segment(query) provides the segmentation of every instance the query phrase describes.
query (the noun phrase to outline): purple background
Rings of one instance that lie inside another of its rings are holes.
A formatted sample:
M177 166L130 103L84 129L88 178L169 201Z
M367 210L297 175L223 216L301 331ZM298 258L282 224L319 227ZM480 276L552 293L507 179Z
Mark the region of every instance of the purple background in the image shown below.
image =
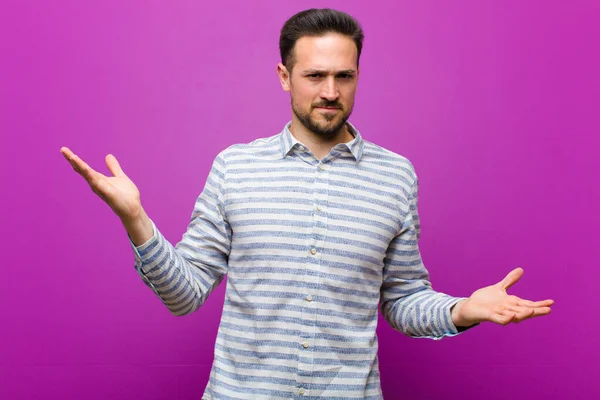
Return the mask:
M2 258L0 262L0 399L199 399L208 378L225 285L221 285L200 311L181 319L171 315L133 270L133 256L121 223L73 171L58 150L66 145L105 174L104 156L111 151L141 190L143 205L166 237L174 243L181 238L214 156L226 146L276 134L291 117L288 94L281 91L276 75L278 32L285 19L304 8L329 6L347 11L359 19L366 33L356 107L351 119L365 138L406 156L415 164L421 183L422 253L436 289L465 297L479 287L495 283L520 264L526 274L511 292L532 299L554 298L552 315L505 327L487 323L456 338L439 341L409 339L379 320L381 383L386 399L554 399L595 398L600 395L598 325L599 133L599 1L457 1L451 2L247 1L103 1L4 1L0 9L0 89Z

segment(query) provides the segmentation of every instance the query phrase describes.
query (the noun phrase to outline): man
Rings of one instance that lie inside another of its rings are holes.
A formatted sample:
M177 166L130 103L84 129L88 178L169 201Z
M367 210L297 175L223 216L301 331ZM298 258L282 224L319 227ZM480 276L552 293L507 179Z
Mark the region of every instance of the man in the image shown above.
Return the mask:
M254 399L308 397L323 398L382 398L378 368L376 327L378 307L392 327L410 336L438 339L453 335L486 320L502 325L549 313L553 300L533 302L508 295L505 291L521 277L523 270L518 267L499 283L475 291L469 299L453 297L433 290L419 252L418 182L413 166L406 158L366 141L349 121L358 81L363 34L359 24L347 14L329 9L312 9L294 15L283 26L280 39L281 61L276 68L283 90L291 93L292 119L280 134L227 148L216 157L204 188L197 200L188 229L175 248L168 243L143 210L136 186L130 181L111 154L106 159L112 178L96 172L67 148L60 149L68 160L121 219L133 244L137 272L174 315L185 315L198 309L221 280L228 275L224 309L218 333L210 378L203 399L249 398Z

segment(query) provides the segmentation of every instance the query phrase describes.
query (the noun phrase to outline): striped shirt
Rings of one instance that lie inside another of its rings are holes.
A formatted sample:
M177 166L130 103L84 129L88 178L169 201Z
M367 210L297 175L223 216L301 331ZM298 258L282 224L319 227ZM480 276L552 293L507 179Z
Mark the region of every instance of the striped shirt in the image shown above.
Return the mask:
M204 188L197 200L187 230L174 248L154 226L154 236L142 246L134 247L136 269L144 281L174 315L181 316L197 310L227 274L224 308L214 348L214 361L203 399L268 399L313 398L342 399L356 398L381 399L377 336L378 308L393 328L410 336L438 339L459 334L451 319L450 308L461 299L433 291L418 248L420 229L417 207L418 181L412 164L404 157L364 140L354 125L347 123L355 139L333 147L328 155L320 160L291 134L289 122L280 134L228 147L215 158Z

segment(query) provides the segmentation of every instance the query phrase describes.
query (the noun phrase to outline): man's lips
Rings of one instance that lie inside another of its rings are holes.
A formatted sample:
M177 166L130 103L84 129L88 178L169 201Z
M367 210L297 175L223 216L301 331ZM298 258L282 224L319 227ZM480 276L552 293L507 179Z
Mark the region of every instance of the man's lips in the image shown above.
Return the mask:
M337 107L315 107L319 110L326 112L335 112L339 110L339 108Z

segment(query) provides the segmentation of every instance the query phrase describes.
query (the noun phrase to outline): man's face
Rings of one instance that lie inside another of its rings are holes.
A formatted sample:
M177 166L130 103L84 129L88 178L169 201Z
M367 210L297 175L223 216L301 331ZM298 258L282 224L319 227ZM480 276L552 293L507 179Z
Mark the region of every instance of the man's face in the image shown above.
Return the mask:
M331 137L339 131L351 114L358 80L357 49L353 40L349 37L333 33L318 37L310 36L301 37L296 43L294 49L296 62L290 76L284 66L280 64L278 69L283 89L290 92L293 112L302 124L311 131L323 137Z

